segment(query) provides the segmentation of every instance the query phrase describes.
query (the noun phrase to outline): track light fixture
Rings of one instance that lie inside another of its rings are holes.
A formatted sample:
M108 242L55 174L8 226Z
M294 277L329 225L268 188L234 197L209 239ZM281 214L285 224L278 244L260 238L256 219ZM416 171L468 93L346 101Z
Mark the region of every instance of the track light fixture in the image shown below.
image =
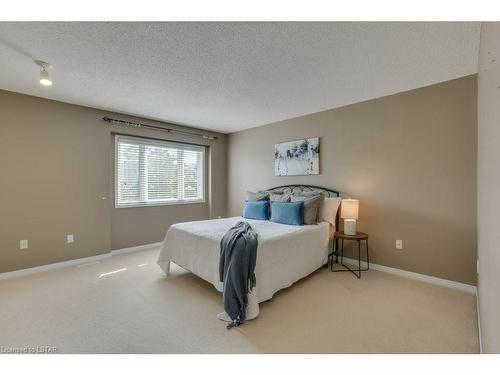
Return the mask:
M41 85L47 86L51 86L53 83L49 73L48 70L51 66L49 63L39 60L35 60L34 63L41 67L40 77L39 81Z

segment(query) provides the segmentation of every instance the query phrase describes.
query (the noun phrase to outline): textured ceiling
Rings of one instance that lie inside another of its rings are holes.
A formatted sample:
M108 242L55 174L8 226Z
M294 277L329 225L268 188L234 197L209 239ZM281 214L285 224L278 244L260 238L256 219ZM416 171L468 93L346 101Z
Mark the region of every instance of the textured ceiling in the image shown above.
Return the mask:
M225 132L232 132L416 88L471 74L477 72L480 24L476 23L86 23L18 23L0 22L0 88L46 98ZM39 70L32 61L36 58L51 62L54 85L49 88L43 87L37 82Z

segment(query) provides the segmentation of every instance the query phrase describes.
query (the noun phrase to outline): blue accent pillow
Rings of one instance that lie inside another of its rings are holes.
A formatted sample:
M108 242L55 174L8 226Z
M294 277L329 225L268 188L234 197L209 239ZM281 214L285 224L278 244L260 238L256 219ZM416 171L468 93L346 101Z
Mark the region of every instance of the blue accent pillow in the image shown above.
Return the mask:
M263 220L268 220L269 216L269 201L246 201L244 207L243 213L243 217L250 219Z
M303 225L303 216L304 204L303 200L298 202L285 203L271 202L271 216L270 220L274 222L285 224L294 225Z

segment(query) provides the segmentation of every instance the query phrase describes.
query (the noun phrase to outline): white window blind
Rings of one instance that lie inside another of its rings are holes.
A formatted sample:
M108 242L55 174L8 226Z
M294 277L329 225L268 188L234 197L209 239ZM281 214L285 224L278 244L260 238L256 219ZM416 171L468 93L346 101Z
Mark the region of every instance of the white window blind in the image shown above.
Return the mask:
M134 137L115 135L115 207L125 207L199 202L204 202L204 161L205 147L192 145Z

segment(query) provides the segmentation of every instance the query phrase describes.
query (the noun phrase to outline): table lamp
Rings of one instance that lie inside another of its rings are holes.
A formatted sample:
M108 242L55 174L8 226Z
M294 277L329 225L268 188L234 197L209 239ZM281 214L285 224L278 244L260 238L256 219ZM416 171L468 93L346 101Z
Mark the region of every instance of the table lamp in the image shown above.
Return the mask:
M341 206L341 218L344 219L344 233L347 235L356 235L357 230L356 227L356 220L358 219L359 207L359 200L355 199L343 199Z

